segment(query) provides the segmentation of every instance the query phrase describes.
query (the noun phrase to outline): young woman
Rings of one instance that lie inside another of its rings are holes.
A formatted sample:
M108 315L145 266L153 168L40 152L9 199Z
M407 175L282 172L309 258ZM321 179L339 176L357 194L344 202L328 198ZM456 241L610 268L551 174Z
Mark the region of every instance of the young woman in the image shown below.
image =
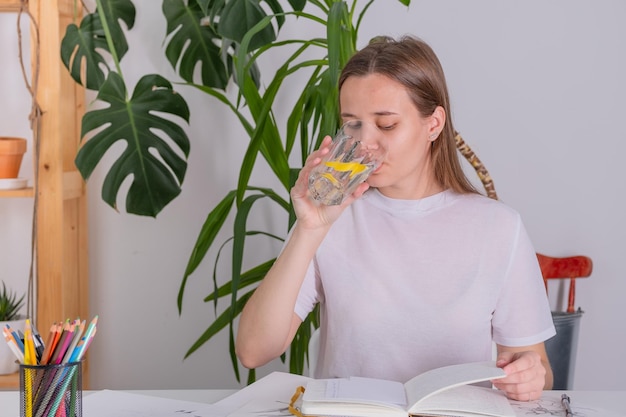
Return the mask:
M422 372L441 366L492 359L492 342L497 344L497 363L508 375L493 384L513 399L528 401L541 397L541 391L552 387L552 375L543 342L555 334L536 254L517 212L501 203L480 195L464 175L456 151L447 87L441 64L430 47L418 39L407 37L398 40L378 38L353 56L342 72L339 85L341 115L344 121L359 119L378 125L388 151L384 163L340 206L323 206L311 199L307 186L308 174L328 151L329 137L309 156L291 193L297 220L279 257L242 312L237 338L237 353L244 367L258 367L281 355L290 344L299 325L318 302L321 308L321 344L317 377L364 376L404 381Z

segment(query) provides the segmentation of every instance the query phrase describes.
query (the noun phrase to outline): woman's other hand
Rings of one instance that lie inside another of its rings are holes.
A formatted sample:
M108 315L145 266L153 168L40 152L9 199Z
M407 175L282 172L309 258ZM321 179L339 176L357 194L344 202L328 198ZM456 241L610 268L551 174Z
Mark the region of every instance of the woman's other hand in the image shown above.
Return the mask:
M542 343L537 345L521 348L509 348L498 345L498 354L496 365L501 368L507 373L506 377L492 381L495 387L505 392L508 398L520 401L530 401L540 399L543 389L552 389L553 378L544 344Z

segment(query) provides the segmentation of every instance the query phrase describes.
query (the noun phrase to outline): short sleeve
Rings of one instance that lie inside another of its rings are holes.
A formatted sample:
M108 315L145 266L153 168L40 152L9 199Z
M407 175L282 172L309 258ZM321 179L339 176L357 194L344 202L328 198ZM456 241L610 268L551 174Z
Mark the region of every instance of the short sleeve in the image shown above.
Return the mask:
M506 346L527 346L543 342L556 334L551 315L548 299L534 248L520 219L518 217L517 232L510 256L501 296L497 304L492 321L493 331L493 339L496 343Z
M321 292L318 287L320 286L316 271L315 260L313 260L308 267L304 280L297 298L294 311L303 321L314 308L319 301Z

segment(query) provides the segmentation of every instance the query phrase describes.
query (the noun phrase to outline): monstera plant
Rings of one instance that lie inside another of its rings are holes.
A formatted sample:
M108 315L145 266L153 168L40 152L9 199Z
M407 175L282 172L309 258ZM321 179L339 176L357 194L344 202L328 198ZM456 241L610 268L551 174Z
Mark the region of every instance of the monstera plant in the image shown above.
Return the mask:
M213 273L214 291L206 296L205 301L217 304L218 299L225 298L231 303L199 337L187 352L188 356L226 327L230 333L230 350L234 371L239 381L239 368L234 352L234 321L254 289L254 284L263 278L275 259L270 259L246 271L242 270L246 239L255 235L270 239L285 239L265 231L247 229L246 223L258 200L269 198L283 213L289 225L294 221L290 201L280 195L286 195L308 153L318 146L323 136L336 130L339 122L337 91L337 80L343 66L355 50L359 25L373 1L301 0L163 0L160 5L168 31L163 34L165 56L180 78L174 81L184 86L174 90L173 82L156 73L143 76L130 92L120 62L128 51L126 32L133 29L136 11L132 0L96 0L96 10L85 15L79 23L68 26L61 47L62 60L75 81L97 92L97 99L103 105L84 114L82 122L83 143L74 162L86 181L108 150L119 141L127 145L108 169L102 187L102 199L115 209L122 182L132 176L132 183L125 197L127 213L154 217L180 193L186 170L190 144L185 128L191 113L180 88L201 89L232 110L249 136L249 143L241 163L238 183L208 214L198 236L182 278L178 299L179 312L183 306L183 297L187 281L204 259L231 212L235 214L230 238L220 244L215 264L226 247L231 253L232 277L222 278ZM287 77L303 71L308 78L299 91L288 92L297 99L283 129L279 127L273 105ZM290 347L290 372L303 373L311 329L317 325L315 314L310 314ZM278 33L288 19L307 19L320 25L325 36L309 39L281 38ZM281 191L255 185L251 175L259 154L263 157L282 186ZM285 46L291 51L273 74L262 74L257 63L260 56L274 57ZM300 151L300 166L289 167L291 153ZM231 101L226 93L227 88L236 90L236 99ZM255 372L250 370L248 381L255 380ZM411 0L396 0L407 7Z

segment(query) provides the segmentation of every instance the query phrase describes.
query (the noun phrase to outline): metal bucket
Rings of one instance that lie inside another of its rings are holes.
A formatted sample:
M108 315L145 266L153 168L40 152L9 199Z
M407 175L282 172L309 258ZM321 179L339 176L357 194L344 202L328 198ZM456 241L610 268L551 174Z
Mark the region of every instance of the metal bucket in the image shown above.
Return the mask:
M560 312L552 312L553 321L556 329L557 334L552 338L546 341L545 345L552 369L554 377L553 389L558 390L565 390L572 389L573 385L574 373L580 325L580 321L583 311L579 308L576 312L572 313Z

